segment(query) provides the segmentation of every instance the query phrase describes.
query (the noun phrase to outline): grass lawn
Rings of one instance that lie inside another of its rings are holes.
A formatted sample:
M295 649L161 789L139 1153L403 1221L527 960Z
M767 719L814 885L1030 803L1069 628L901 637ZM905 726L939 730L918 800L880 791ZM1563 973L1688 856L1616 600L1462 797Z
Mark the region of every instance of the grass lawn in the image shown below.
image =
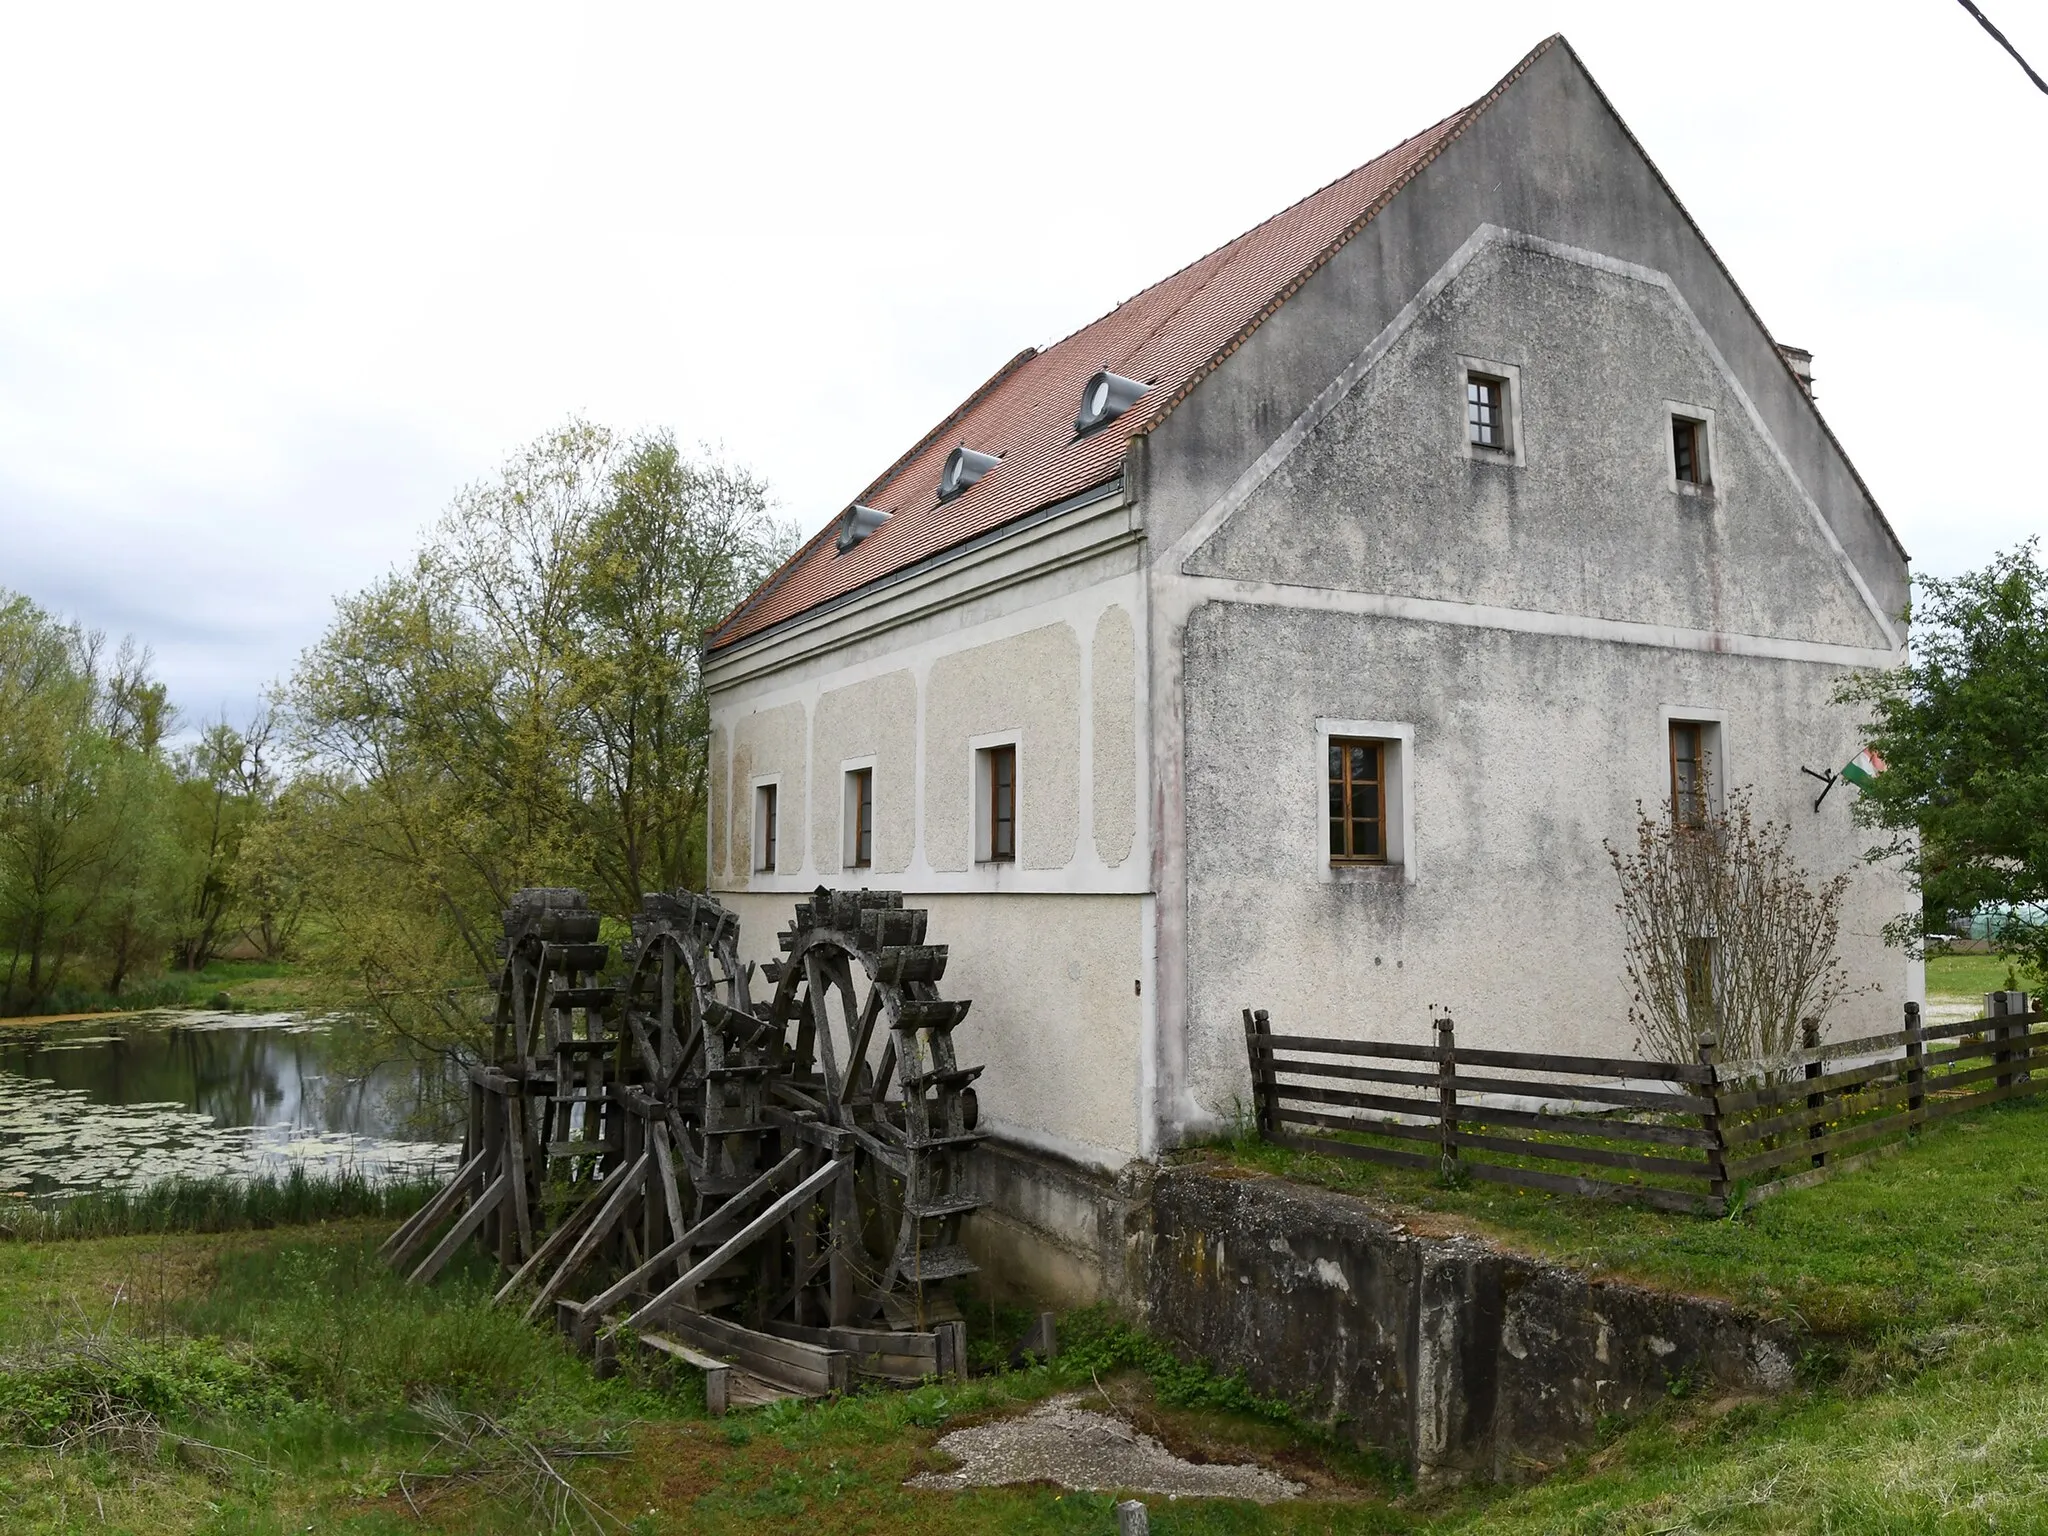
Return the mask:
M561 1487L523 1471L538 1450L579 1490L567 1509L576 1528L658 1533L1097 1533L1114 1530L1113 1496L1026 1487L957 1494L904 1489L945 1431L1065 1390L1109 1402L1180 1452L1208 1460L1261 1459L1311 1484L1303 1500L1267 1507L1220 1501L1151 1502L1161 1536L1315 1532L1489 1533L1874 1532L2048 1529L2048 1107L2024 1101L1950 1122L1875 1168L1784 1197L1735 1222L1678 1218L1508 1193L1442 1189L1380 1172L1296 1162L1285 1169L1407 1207L1414 1219L1470 1225L1527 1248L1790 1311L1831 1336L1794 1391L1772 1402L1677 1401L1538 1487L1418 1498L1392 1470L1095 1314L1066 1319L1067 1352L1051 1365L707 1419L697 1384L629 1371L602 1382L554 1334L487 1307L489 1268L472 1254L429 1291L408 1291L373 1258L388 1221L0 1244L0 1528L8 1532L522 1532L550 1529ZM983 1363L995 1365L1021 1316L970 1317ZM1205 1152L1281 1169L1254 1148Z
M1926 961L1926 985L1929 998L1968 998L1979 1001L1985 992L2005 990L2039 990L2039 981L2007 959L1988 954L1929 955Z

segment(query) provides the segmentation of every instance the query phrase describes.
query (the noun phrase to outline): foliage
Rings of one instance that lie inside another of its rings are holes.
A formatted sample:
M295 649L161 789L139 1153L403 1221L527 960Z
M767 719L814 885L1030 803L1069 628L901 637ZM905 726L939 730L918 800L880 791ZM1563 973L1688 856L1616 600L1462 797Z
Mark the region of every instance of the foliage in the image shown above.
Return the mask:
M1690 823L1666 806L1653 816L1638 805L1636 846L1629 853L1606 845L1622 892L1617 906L1626 934L1625 964L1634 993L1630 1014L1642 1047L1656 1060L1692 1060L1701 1037L1716 1036L1724 1059L1771 1059L1798 1046L1802 1020L1821 1022L1848 990L1848 975L1837 955L1840 908L1849 883L1846 873L1816 884L1789 853L1789 826L1753 820L1746 790L1730 791L1725 808L1705 809Z
M492 480L462 492L409 567L340 602L334 624L300 663L283 697L300 771L254 848L267 877L301 894L317 918L306 941L317 964L353 979L375 1016L407 1037L441 1046L475 1042L502 908L525 885L578 885L614 917L636 911L643 889L687 883L703 863L708 715L697 660L704 635L785 552L791 536L768 516L766 487L743 471L681 454L666 433L627 438L574 421L534 443Z
M1976 571L1954 579L1919 577L1912 619L1912 659L1901 668L1859 678L1844 686L1841 696L1870 710L1869 742L1888 765L1857 800L1857 819L1885 835L1871 857L1901 859L1918 884L1923 909L1893 925L1893 939L1916 944L1922 931L1947 931L1985 908L2009 915L1993 936L2001 952L2024 962L2037 975L2048 974L2048 574L2034 539Z
M170 1179L135 1190L96 1190L47 1204L20 1202L17 1209L0 1208L0 1238L34 1241L165 1232L217 1232L362 1218L402 1219L420 1208L439 1186L416 1182L374 1182L353 1171L331 1173L294 1167L282 1178L266 1174L248 1178Z

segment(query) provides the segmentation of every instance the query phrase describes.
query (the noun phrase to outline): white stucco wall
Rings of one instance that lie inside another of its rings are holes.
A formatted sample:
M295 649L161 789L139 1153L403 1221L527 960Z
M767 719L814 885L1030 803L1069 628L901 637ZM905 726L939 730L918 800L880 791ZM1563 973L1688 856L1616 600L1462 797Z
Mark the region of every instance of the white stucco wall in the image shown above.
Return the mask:
M1098 856L1107 867L1119 866L1131 856L1137 829L1137 770L1136 639L1130 612L1119 604L1105 608L1095 627L1091 669L1094 844Z
M812 866L824 877L841 871L846 840L844 777L847 760L864 759L873 770L872 868L861 872L866 881L905 871L915 851L918 717L918 690L915 675L903 668L818 693L813 719L812 746L814 794L811 839Z
M753 869L755 790L758 781L772 776L777 779L777 813L778 871L803 859L806 837L807 766L806 757L807 717L802 705L788 704L736 716L731 723L733 744L729 788L728 879L744 889L758 880Z

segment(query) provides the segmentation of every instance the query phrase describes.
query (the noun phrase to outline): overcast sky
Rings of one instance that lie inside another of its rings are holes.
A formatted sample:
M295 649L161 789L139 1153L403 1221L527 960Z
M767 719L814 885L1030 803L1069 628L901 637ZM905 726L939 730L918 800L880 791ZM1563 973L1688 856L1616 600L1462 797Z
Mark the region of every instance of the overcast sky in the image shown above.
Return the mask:
M758 6L47 6L0 6L0 582L91 624L148 641L187 719L244 712L324 626L334 598L400 562L454 490L569 413L711 441L772 480L785 512L814 529L1010 354L1051 340L1483 92L1549 31L1564 31L1706 231L1777 337L1814 351L1819 401L1923 571L1954 573L2048 524L2040 483L2048 309L2044 97L1953 0L1389 5ZM2048 4L1983 0L2017 46L2048 70Z

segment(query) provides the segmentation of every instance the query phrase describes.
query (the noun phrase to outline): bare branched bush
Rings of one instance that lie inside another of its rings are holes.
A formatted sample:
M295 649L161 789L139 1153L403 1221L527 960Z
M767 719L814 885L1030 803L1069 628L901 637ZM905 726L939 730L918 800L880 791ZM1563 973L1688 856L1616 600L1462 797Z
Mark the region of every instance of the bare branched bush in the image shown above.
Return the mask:
M1701 1037L1715 1036L1725 1060L1771 1060L1798 1048L1804 1019L1824 1027L1828 1013L1851 989L1837 950L1841 906L1850 881L1846 872L1817 883L1789 852L1790 826L1753 820L1747 791L1734 790L1725 809L1709 808L1702 793L1680 818L1668 802L1654 815L1638 804L1635 848L1627 852L1606 844L1620 885L1626 968L1634 993L1630 1011L1639 1050L1658 1060L1692 1060Z

